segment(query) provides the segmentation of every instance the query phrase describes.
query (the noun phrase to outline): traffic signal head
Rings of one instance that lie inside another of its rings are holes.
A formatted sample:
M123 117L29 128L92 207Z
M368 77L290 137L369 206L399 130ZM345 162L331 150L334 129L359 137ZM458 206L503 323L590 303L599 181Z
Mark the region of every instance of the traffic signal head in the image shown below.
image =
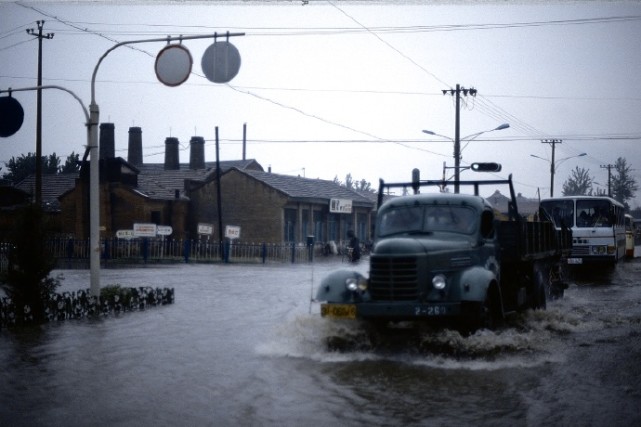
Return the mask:
M470 168L474 171L479 172L500 172L502 168L501 164L491 162L487 163L473 163Z

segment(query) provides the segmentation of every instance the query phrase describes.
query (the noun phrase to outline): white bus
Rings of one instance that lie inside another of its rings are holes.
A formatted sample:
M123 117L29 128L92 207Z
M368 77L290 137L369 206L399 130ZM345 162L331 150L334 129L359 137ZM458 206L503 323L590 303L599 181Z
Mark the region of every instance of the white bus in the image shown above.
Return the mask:
M541 207L555 224L558 229L567 228L572 231L572 250L567 264L583 265L604 264L615 265L625 254L626 243L624 207L621 203L609 197L599 196L565 196L541 201Z

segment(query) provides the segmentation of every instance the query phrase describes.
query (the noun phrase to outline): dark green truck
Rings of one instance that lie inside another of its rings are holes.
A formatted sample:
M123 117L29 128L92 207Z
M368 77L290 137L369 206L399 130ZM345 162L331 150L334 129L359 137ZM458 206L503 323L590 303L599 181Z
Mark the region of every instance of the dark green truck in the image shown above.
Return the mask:
M459 181L460 186L472 186L475 194L458 194L437 192L420 194L420 189L427 186L443 186L448 183L440 181L420 181L386 184L381 179L374 243L369 260L369 278L350 270L338 270L322 280L315 299L320 302L322 317L362 319L376 325L385 325L391 322L420 321L435 324L445 324L471 331L495 326L507 313L529 309L544 309L548 298L562 295L565 287L561 268L571 246L571 236L568 230L557 231L550 220L529 221L519 216L511 176L506 180L474 181ZM480 185L508 185L510 194L507 215L499 214L488 201L478 195ZM391 198L382 204L382 196L388 188L413 188L415 194Z

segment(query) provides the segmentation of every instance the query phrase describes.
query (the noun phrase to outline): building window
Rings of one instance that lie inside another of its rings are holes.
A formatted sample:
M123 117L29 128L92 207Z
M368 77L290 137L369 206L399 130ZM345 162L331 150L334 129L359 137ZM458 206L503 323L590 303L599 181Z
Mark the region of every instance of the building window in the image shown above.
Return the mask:
M357 217L357 230L355 230L359 239L363 242L367 240L367 214L358 214Z
M157 224L157 225L161 224L161 212L159 211L152 211L151 214L151 223Z
M306 237L310 232L309 223L310 222L309 217L309 209L304 209L306 210L302 210L301 214L302 218L302 237Z
M336 214L329 214L328 217L328 240L332 241L336 241L339 240L338 237L338 215Z
M323 216L321 211L314 211L313 221L314 223L314 228L313 232L315 237L315 241L320 242L325 242L325 237L323 231Z
M353 227L352 219L352 215L343 215L341 219L341 229L342 237L343 239L347 239L347 232L350 230L355 231Z
M297 209L284 209L284 242L296 242L296 225Z

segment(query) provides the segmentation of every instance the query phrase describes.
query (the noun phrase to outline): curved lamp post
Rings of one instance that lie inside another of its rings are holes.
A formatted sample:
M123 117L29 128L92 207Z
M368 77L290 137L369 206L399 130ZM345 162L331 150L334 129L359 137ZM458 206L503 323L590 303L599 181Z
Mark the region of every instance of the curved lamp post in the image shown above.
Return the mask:
M458 182L460 178L460 166L461 154L462 150L460 147L460 141L466 141L468 143L476 138L482 134L494 131L502 130L510 127L509 123L503 123L495 128L471 134L462 138L458 139L454 139L444 135L439 134L429 130L422 130L422 132L426 134L445 138L453 142L454 142L454 158L455 164L454 168L455 172L455 193L459 193L459 184ZM466 144L463 149L468 145Z
M171 37L126 41L118 43L111 47L100 57L93 71L91 83L91 102L89 106L88 137L88 148L91 158L90 175L89 179L90 205L90 289L92 296L100 297L100 255L101 251L99 235L99 161L98 138L99 108L95 99L95 83L98 70L100 65L107 55L117 48L126 45L155 42L161 42L168 43L174 41L182 41L187 40L236 36L241 36L245 33L231 33L221 34L216 33L205 35Z
M574 158L585 156L588 154L586 153L582 153L577 155L567 157L556 160L556 161L552 160L552 161L533 154L530 154L531 157L537 158L545 161L550 163L550 173L551 177L550 182L550 197L554 197L554 178L557 166L564 161Z

